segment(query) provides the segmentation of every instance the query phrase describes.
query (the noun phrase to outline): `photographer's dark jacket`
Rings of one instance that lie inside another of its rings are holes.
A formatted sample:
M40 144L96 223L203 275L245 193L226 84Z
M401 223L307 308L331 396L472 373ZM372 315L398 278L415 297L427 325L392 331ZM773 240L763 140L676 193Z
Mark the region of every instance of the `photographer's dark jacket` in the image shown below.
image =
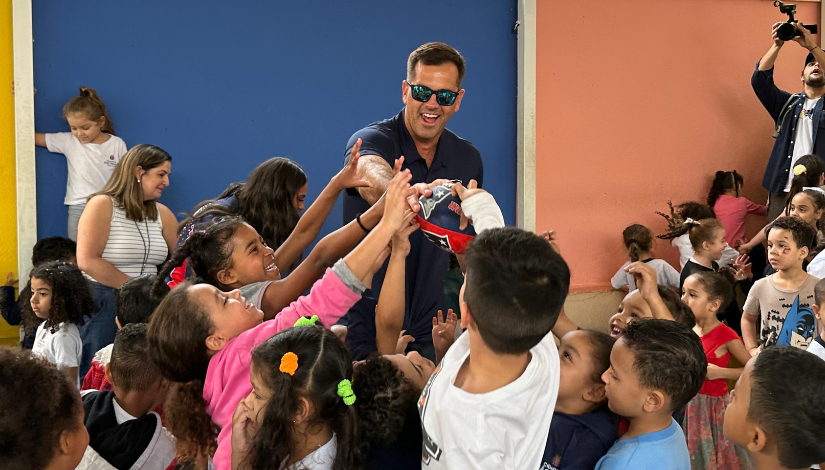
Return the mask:
M775 141L765 173L762 184L770 193L780 195L785 194L785 187L789 177L798 117L805 101L804 93L799 99L788 101L792 94L776 87L773 78L773 69L762 71L758 69L759 62L757 62L756 69L752 75L751 82L754 92L773 119L777 121L787 103L790 108L785 117L778 136ZM821 99L815 106L813 112L813 153L821 157L825 155L825 121L823 117L823 105L825 99Z

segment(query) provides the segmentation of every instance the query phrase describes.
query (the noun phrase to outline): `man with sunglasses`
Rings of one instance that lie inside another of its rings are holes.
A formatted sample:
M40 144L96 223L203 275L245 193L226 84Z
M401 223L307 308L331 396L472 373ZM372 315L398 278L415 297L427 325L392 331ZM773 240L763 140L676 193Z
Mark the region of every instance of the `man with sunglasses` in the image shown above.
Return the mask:
M353 220L381 197L393 175L394 162L403 156L402 169L409 169L413 176L412 182L421 194L428 194L428 186L443 180L460 180L465 186L473 179L481 186L483 178L483 168L480 153L472 144L446 129L447 122L459 108L464 94L461 84L465 69L464 59L454 48L442 43L427 43L414 50L408 58L406 79L402 83L402 101L405 106L397 115L389 119L371 124L355 133L349 140L345 155L347 159L358 138L362 140L358 165L359 177L370 182L372 187L348 190L343 201L344 224ZM410 236L411 250L406 260L406 305L403 328L415 340L408 345L408 350L415 350L431 360L436 360L431 336L433 320L439 309L446 312L442 282L450 264L448 254L429 242L417 231ZM375 350L375 308L387 265L373 277L372 296L365 296L341 321L348 327L347 344L356 359L363 359ZM417 209L417 197L410 197L410 206Z

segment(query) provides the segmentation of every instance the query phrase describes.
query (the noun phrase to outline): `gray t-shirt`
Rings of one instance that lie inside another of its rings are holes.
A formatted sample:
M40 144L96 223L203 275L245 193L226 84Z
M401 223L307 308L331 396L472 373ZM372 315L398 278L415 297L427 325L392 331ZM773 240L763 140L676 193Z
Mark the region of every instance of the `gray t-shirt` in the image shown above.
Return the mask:
M758 333L758 340L763 347L776 345L793 346L802 350L806 350L820 328L811 307L814 303L814 287L820 279L811 275L805 283L798 289L790 291L780 289L774 284L772 275L757 281L750 290L744 306L744 313L755 316L761 313L761 323Z

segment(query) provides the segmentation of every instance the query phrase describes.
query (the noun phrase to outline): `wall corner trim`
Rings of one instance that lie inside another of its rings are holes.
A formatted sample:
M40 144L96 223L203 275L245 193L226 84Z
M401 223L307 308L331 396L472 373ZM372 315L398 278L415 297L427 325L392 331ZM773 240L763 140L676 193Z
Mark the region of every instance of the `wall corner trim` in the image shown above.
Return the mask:
M15 94L14 101L16 172L17 243L18 275L20 279L27 277L31 267L31 251L37 239L35 160L34 95L25 91L33 89L33 52L32 7L31 0L12 0L13 65L14 69Z
M517 224L519 228L534 232L536 228L536 56L536 0L518 0L517 48L518 72L517 143Z

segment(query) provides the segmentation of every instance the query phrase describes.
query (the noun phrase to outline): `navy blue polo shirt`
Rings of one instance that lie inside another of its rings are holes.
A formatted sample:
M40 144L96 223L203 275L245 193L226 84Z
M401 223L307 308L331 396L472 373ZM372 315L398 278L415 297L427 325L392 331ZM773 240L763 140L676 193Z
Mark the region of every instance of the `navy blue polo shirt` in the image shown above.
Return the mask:
M443 178L460 181L465 185L474 178L481 188L483 177L483 166L479 151L470 143L446 129L441 134L432 164L428 168L425 160L420 156L404 122L404 110L388 120L373 123L353 134L346 145L345 163L356 140L362 138L361 155L377 155L384 159L392 166L397 158L404 155L403 169L409 169L412 174L411 184L426 183ZM448 254L425 240L419 230L410 236L411 250L406 261L406 308L403 328L416 339L411 343L408 350L417 350L424 356L434 361L434 352L431 335L433 318L439 309L445 309L442 281L448 269L449 261ZM375 350L375 308L386 271L386 264L374 276L371 295L365 295L347 314L340 322L348 326L347 345L356 360L364 359ZM344 196L343 205L343 223L348 223L354 219L356 214L364 212L370 207L355 190L348 190Z

